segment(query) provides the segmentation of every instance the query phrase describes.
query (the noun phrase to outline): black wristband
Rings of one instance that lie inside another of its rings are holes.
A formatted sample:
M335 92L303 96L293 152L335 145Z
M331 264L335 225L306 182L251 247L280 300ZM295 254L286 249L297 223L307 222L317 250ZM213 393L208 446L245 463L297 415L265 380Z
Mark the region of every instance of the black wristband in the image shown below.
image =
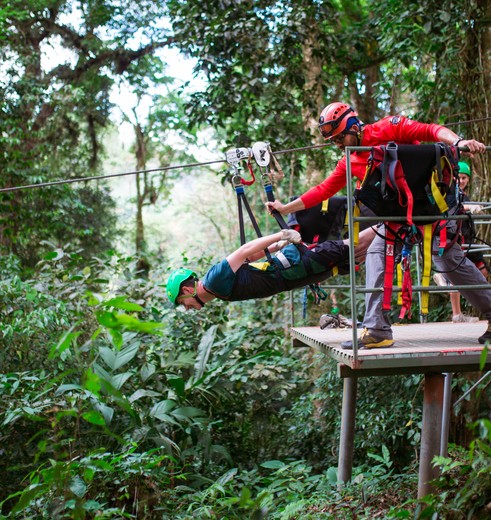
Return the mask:
M452 146L457 147L460 142L463 141L463 138L459 137L454 141L456 142L452 143Z

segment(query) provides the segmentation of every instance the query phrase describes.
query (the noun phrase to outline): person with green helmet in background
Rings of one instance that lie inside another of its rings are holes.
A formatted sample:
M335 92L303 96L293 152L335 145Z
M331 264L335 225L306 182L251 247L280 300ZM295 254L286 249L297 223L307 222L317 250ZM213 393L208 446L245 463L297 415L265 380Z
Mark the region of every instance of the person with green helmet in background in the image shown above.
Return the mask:
M476 213L482 210L481 206L474 204L465 204L466 201L470 201L468 192L471 175L471 169L468 163L460 160L458 164L459 168L459 188L462 194L462 199L465 211L471 213ZM452 310L452 323L471 323L479 321L477 317L465 315L462 311L460 301L460 293L453 290L450 294L450 299ZM467 251L466 255L476 266L487 279L489 274L488 265L481 251ZM474 240L472 232L472 228L467 221L462 221L461 236L462 234L462 249L466 250L467 245L472 244ZM438 286L453 286L443 273L435 273L433 279Z
M347 275L349 252L348 240L328 240L317 244L311 248L302 243L300 233L292 229L285 229L274 234L257 238L244 244L216 265L212 266L201 281L193 270L181 267L170 274L166 285L168 298L175 305L183 305L186 310L194 309L199 310L208 302L216 298L227 301L236 301L268 297L278 293L320 282L335 274L337 270ZM355 250L357 261L361 261L374 235L374 231L369 228L360 233L358 246ZM265 249L274 254L269 261L258 261L265 255Z

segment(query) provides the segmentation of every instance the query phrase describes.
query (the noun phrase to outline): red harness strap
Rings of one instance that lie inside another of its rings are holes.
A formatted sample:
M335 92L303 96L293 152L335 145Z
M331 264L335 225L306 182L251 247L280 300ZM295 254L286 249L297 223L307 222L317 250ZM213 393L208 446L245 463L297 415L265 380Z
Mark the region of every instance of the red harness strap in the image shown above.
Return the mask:
M399 229L400 225L395 225L396 230L386 224L385 251L385 270L384 281L383 304L383 311L391 311L391 301L393 289L393 282L395 261L394 256L396 237L397 230Z
M403 225L391 223L390 227L386 221L385 266L383 304L383 311L390 311L393 288L393 283L395 264L395 248L397 241L403 241L403 246L401 256L401 267L403 275L402 279L401 298L401 308L399 317L402 319L406 316L411 317L412 291L411 261L412 249L422 235L422 230L420 226L416 229L413 225L409 228Z
M407 208L407 222L409 225L413 225L413 219L412 221L414 201L412 192L407 183L401 163L398 159L390 162L388 166L387 177L389 185L397 192L398 196L399 206Z
M410 266L410 262L408 258L403 258L402 263L403 276L402 285L402 303L399 318L403 319L407 313L408 320L411 318L411 308L413 291L412 290L412 280Z

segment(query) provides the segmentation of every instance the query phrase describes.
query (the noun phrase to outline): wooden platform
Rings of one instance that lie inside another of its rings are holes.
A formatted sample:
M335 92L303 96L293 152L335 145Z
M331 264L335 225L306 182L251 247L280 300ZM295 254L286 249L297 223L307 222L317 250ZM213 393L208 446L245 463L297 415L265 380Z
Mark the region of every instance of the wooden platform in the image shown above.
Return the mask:
M340 347L341 342L352 339L353 335L352 329L326 329L322 330L318 327L296 327L291 330L295 346L309 346L323 351L338 362L338 372L341 377L356 377L374 375L388 375L413 373L478 371L482 352L484 347L478 343L477 338L485 332L488 325L487 321L457 324L450 322L444 322L420 324L394 325L393 330L395 345L389 348L365 349L358 349L358 360L355 362L353 350L345 350ZM491 369L491 348L487 355L486 370Z

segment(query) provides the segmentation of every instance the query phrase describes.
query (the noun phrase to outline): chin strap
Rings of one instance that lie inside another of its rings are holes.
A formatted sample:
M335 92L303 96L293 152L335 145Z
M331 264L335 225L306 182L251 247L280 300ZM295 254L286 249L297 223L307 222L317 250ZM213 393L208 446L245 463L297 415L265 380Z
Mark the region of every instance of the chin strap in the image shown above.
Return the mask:
M359 126L357 131L353 131L349 130L344 132L345 135L352 135L356 136L357 140L357 142L356 146L361 146L362 134L361 126Z

